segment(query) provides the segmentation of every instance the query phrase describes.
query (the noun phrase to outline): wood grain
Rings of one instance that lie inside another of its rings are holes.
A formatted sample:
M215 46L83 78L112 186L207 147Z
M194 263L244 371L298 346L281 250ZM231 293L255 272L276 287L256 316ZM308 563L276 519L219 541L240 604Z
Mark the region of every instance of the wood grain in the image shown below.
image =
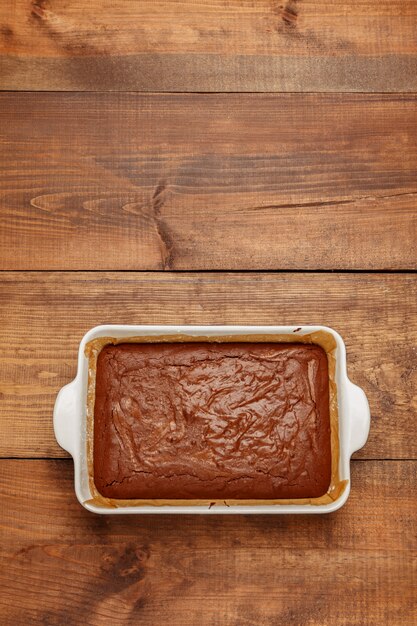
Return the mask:
M417 96L286 94L239 95L41 94L4 93L0 95L0 120L2 127L2 148L0 152L0 268L5 269L192 269L417 269Z
M344 0L324 4L309 0L245 0L211 0L203 2L172 0L97 0L92 3L85 0L11 0L0 5L0 88L16 90L121 90L162 91L374 91L382 92L415 91L417 87L417 7L414 0Z
M417 624L417 550L415 485L417 473L417 274L338 273L333 270L417 270L417 2L413 0L340 0L324 3L308 0L11 0L0 2L0 89L16 91L0 94L0 271L0 322L3 332L0 359L0 626L120 625L225 626L381 626L385 624ZM329 516L194 516L105 517L89 514L75 501L72 463L53 438L52 413L57 391L75 376L78 344L85 331L99 323L272 324L327 324L340 332L347 343L349 377L366 390L373 413L369 441L352 462L352 492L345 508ZM285 270L280 273L224 273L228 270ZM295 273L291 270L328 270L334 273ZM224 270L220 273L193 273L189 270ZM167 270L148 273L116 270Z
M415 499L410 496L415 486L416 462L353 462L353 492L344 508L330 516L198 516L102 517L89 514L75 501L72 480L72 463L68 461L2 461L0 494L2 503L0 583L3 589L0 619L5 626L44 624L49 626L118 624L151 626L169 623L180 626L274 626L281 623L302 626L413 624L417 618L415 589L417 584L415 519L416 511Z
M113 323L152 324L323 324L336 328L345 339L348 352L348 371L353 381L364 388L371 404L372 424L369 442L357 455L362 458L417 458L415 427L417 416L417 276L410 274L255 274L67 273L11 273L1 274L0 312L3 334L3 347L0 357L1 384L0 429L3 434L0 443L0 456L35 457L66 456L55 441L52 428L52 411L57 391L75 376L78 344L85 332L96 324Z

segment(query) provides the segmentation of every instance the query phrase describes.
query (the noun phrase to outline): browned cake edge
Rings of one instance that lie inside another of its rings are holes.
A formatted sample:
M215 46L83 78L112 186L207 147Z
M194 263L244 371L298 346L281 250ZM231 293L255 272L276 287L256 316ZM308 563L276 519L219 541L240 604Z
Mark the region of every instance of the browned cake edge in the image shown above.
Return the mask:
M187 506L244 505L299 504L307 504L320 505L331 503L340 497L346 487L347 481L341 481L339 475L339 435L337 389L335 378L336 363L335 359L336 343L334 336L325 331L319 331L304 335L282 334L204 336L174 335L140 336L124 338L101 337L91 341L86 345L85 354L88 359L87 424L87 459L90 491L93 497L87 503L100 507L108 507L115 508L131 506ZM98 491L94 483L93 456L93 436L95 389L97 361L98 356L103 347L110 344L116 345L120 343L180 343L183 342L215 342L219 343L238 342L262 343L266 342L283 343L300 343L320 345L327 354L329 374L329 409L331 433L331 481L327 493L320 497L295 499L247 500L241 500L229 499L225 500L205 499L180 500L176 499L113 499L105 497Z

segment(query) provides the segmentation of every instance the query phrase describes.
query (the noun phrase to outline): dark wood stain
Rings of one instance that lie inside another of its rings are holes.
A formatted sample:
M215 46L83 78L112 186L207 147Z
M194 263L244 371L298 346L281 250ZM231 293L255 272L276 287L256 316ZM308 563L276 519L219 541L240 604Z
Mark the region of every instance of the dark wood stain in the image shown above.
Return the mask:
M285 25L290 28L296 28L297 24L298 15L299 7L299 0L288 0L282 8L280 15Z
M174 261L174 240L167 225L162 216L161 210L165 203L166 189L166 183L164 182L158 184L152 197L151 206L156 229L161 245L162 270L167 270L172 269Z
M23 557L27 558L28 553L29 553L32 551L37 549L37 545L35 544L31 544L22 548L17 551L15 556L18 557Z
M0 25L0 35L6 40L13 38L14 34L13 30L10 26L3 24L5 25Z
M146 561L149 559L150 551L148 546L138 546L133 543L129 543L123 547L121 551L115 550L103 558L103 563L101 567L101 572L100 589L102 593L114 594L140 581L145 577L146 571Z
M50 5L48 0L31 0L30 5L30 13L31 17L37 20L42 21L46 19L48 14Z
M136 618L137 613L141 611L147 604L147 599L143 597L139 597L134 603L132 609L132 613Z

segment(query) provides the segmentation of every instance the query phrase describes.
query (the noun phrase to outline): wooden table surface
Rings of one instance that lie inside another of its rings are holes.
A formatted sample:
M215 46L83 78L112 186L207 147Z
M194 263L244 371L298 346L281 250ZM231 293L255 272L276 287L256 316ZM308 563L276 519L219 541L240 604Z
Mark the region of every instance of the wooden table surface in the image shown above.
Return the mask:
M9 0L0 3L0 319L3 337L0 355L0 626L41 625L304 626L417 625L417 427L417 2L413 0L203 0ZM73 488L73 464L54 439L51 416L57 391L75 375L78 343L86 330L98 323L329 324L346 339L349 375L369 395L372 417L369 441L352 460L352 493L345 507L329 516L191 516L108 517L91 515L77 503Z

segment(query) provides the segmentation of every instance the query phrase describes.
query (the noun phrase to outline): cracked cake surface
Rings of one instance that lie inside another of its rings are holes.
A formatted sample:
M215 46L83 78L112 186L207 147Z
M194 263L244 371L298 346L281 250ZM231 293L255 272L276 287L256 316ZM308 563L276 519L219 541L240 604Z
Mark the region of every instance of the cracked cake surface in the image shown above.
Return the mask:
M318 497L327 492L331 476L331 462L328 365L326 353L320 346L294 343L126 343L104 346L97 359L94 416L94 482L101 495L117 499L269 499Z

